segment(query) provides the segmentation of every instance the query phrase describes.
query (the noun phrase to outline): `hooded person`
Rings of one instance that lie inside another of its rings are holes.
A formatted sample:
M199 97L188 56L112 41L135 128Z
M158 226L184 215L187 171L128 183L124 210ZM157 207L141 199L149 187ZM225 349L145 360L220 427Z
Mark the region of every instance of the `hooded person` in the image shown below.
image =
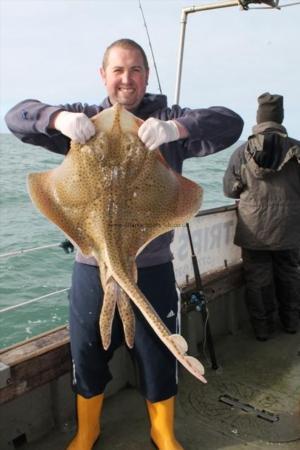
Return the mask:
M241 248L246 285L246 303L256 338L261 341L267 340L274 331L276 323L275 316L277 309L284 332L297 333L299 326L300 294L300 275L298 259L300 240L300 142L288 136L287 130L282 124L284 116L283 96L266 92L258 97L257 122L253 129L253 133L244 144L235 150L231 157L223 179L223 188L226 196L239 199L237 224L234 241Z

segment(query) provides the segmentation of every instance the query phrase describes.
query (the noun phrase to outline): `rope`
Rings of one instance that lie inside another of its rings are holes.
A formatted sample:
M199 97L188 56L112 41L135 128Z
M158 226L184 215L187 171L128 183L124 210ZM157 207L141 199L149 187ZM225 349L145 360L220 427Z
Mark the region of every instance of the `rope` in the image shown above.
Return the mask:
M66 288L59 290L33 299L14 305L1 309L0 310L0 314L6 312L17 309L17 308L36 302L55 295L61 293L65 292L69 290L69 288Z
M139 7L141 11L142 16L148 39L148 41L152 57L155 70L158 83L159 87L160 94L162 94L162 90L161 86L158 72L154 54L148 29L147 25L143 11L142 4L141 6L141 1L139 0Z

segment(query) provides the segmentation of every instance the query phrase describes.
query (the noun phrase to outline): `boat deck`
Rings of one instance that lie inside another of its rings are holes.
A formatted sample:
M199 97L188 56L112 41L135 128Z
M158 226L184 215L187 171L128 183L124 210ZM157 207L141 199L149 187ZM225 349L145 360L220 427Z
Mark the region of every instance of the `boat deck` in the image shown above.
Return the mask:
M283 333L278 325L277 333L268 342L256 342L250 329L240 330L234 335L229 335L215 342L217 358L220 366L218 370L206 369L208 384L203 385L185 371L181 370L176 416L176 434L185 450L211 450L224 449L229 450L254 449L300 450L300 334L290 335ZM102 418L102 435L93 448L97 450L150 450L154 448L149 439L149 427L144 401L135 388L126 388L106 400ZM22 446L26 450L42 450L64 449L74 433L75 425L66 424L63 431L54 431L39 442Z

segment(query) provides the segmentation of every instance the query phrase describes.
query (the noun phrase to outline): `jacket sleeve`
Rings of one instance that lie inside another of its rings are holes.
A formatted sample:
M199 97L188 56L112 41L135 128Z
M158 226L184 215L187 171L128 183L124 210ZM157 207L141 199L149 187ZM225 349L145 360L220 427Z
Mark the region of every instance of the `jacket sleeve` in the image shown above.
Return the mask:
M223 178L223 189L225 196L232 198L239 198L241 193L244 189L244 185L242 180L241 171L244 158L244 150L245 146L243 145L234 151L230 158L228 165Z
M217 106L204 109L198 109L192 110L188 108L181 108L175 104L167 113L167 120L174 119L184 126L189 132L189 136L184 143L184 158L209 155L215 153L228 147L235 143L239 138L242 132L244 123L242 118L236 113L228 108Z
M70 139L56 130L49 129L49 125L52 115L59 111L80 112L84 113L90 118L103 108L95 105L92 106L80 103L52 106L43 103L37 100L28 99L21 102L8 111L5 117L6 124L12 133L23 142L38 146L41 146L53 152L64 154L68 153L69 147Z

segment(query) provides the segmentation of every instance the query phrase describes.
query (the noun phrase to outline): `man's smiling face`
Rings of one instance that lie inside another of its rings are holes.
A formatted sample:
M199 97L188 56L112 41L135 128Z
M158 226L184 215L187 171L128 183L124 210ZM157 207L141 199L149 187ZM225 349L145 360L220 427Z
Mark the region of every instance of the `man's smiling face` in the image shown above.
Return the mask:
M109 98L112 104L119 103L123 105L127 110L132 111L137 108L144 96L148 80L149 70L146 69L144 63L143 58L139 50L132 48L124 48L116 46L110 49L106 66L100 69L101 76L106 87Z

